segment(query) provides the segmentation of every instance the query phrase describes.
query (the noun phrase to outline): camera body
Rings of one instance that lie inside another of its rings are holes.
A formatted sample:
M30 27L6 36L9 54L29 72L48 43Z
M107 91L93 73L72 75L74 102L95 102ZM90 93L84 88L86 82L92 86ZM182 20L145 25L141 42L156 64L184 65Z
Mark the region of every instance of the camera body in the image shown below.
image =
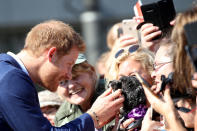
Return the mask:
M120 112L120 116L121 118L124 117L126 119L130 118L128 116L128 115L131 111L133 109L139 106L140 105L146 105L146 98L142 85L139 81L135 76L124 76L119 79L121 80L117 80L111 81L109 82L108 87L112 87L112 88L114 91L118 89L122 89L122 94L124 95L125 99L124 103L123 104L123 108ZM141 124L142 118L139 119L135 118L136 121L132 123L129 127L130 129L133 128L133 129L141 126ZM140 121L137 121L138 120Z

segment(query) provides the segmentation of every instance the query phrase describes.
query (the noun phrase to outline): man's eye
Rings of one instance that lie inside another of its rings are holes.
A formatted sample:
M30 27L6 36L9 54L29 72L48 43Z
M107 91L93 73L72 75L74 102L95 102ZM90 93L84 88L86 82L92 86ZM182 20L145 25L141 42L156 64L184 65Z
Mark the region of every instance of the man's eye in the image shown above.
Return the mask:
M68 81L69 80L63 80L65 81L60 81L59 84L61 86L65 86Z
M61 86L65 85L65 82L64 81L60 81L59 84Z

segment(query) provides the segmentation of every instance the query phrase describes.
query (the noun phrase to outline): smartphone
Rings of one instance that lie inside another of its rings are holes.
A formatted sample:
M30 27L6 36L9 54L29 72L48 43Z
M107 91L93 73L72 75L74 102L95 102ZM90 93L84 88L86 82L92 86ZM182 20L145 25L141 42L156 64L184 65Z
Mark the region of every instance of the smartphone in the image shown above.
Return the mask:
M164 20L164 25L172 27L171 26L169 23L174 19L176 15L176 11L173 3L173 0L161 0L157 2L158 5L160 9L160 14L162 14L162 20Z
M147 23L151 23L156 26L158 26L163 33L167 33L172 26L170 25L170 21L172 21L175 17L176 13L173 2L172 0L159 0L161 1L150 3L151 4L146 4L141 6L141 10L143 15L144 21Z
M197 71L197 39L196 35L197 31L197 22L193 22L193 23L186 24L184 27L186 37L187 41L188 44L185 47L185 49L192 62L192 64L193 64L196 71Z
M138 39L138 32L136 28L138 24L135 20L131 19L124 19L122 22L122 30L124 35L127 34L127 35L131 35L136 38Z
M136 129L137 127L141 127L143 119L142 117L141 119L133 121L130 125L128 125L127 129L126 127L127 130L132 129Z
M160 114L155 111L152 107L151 105L150 109L151 107L151 119L155 121L160 121Z
M144 19L145 22L147 23L151 23L156 26L162 27L163 29L162 20L160 17L160 14L159 9L156 3L150 3L152 4L142 5L141 8Z

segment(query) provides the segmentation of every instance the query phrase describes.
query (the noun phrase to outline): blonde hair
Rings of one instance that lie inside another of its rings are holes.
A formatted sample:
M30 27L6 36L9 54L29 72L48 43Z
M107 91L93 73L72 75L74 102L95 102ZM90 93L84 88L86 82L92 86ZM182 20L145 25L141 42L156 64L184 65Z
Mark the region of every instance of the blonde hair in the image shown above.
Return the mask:
M58 54L65 54L69 52L69 49L73 47L74 46L78 47L79 51L84 51L85 49L85 45L82 39L79 34L76 33L69 25L64 23L61 21L53 20L49 20L51 21L46 21L37 25L31 29L31 30L27 35L25 43L24 50L30 51L33 55L38 56L44 51L49 48L55 46L57 49Z
M154 54L150 51L148 49L142 48L141 47L136 50L135 52L131 53L128 51L129 47L131 47L131 46L123 48L121 49L124 49L124 52L120 54L121 55L117 57L119 58L115 58L115 56L112 61L111 68L110 66L109 71L106 75L106 79L109 81L114 80L116 79L117 81L118 77L119 69L119 65L128 58L132 58L134 60L139 61L142 65L144 69L145 69L151 74L153 70L154 56Z
M182 93L185 93L187 90L188 89L192 87L191 78L191 77L193 74L194 70L193 68L190 60L186 53L185 49L185 45L187 45L187 42L184 29L184 25L185 25L192 22L197 21L197 7L195 7L195 8L179 14L178 15L176 18L176 23L172 32L171 38L176 45L176 49L174 59L174 64L173 66L175 71L174 74L174 88Z
M101 55L97 61L96 64L97 71L100 75L104 75L106 72L107 68L107 63L110 53L110 51L106 51L108 52L105 52L102 54ZM101 72L99 66L102 66L102 70L101 68L102 71ZM104 74L102 74L103 72Z
M72 69L72 77L74 77L78 75L79 73L83 72L84 73L88 73L92 79L93 81L93 86L95 86L96 85L97 77L96 73L95 68L86 61L79 64L75 64Z
M118 38L118 28L122 27L122 24L121 23L117 23L113 25L110 29L107 34L107 45L110 50L112 49L115 43L115 42Z

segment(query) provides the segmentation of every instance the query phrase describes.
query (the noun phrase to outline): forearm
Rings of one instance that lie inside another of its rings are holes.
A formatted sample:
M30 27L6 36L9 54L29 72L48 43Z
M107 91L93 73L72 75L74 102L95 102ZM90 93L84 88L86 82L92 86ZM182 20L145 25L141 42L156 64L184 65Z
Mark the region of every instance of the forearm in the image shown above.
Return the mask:
M183 126L181 122L178 118L176 114L178 114L174 111L173 111L169 113L165 116L164 116L166 120L167 124L168 127L166 127L170 129L170 131L186 131L186 130Z

